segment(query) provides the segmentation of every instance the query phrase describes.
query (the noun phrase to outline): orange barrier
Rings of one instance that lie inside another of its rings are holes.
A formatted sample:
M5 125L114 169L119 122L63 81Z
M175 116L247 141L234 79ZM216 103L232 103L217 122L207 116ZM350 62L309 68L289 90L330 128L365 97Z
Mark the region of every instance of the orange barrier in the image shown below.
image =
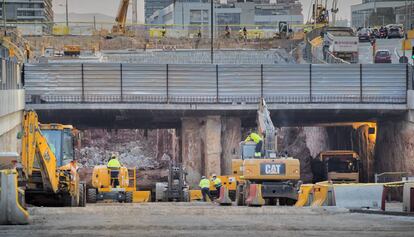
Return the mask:
M221 186L220 191L220 195L218 199L219 200L217 200L220 205L232 205L232 202L230 198L229 197L229 193L228 189L224 186Z
M249 186L247 199L246 200L246 204L249 206L263 206L265 203L265 201L262 196L261 189L261 185L259 184L250 184Z

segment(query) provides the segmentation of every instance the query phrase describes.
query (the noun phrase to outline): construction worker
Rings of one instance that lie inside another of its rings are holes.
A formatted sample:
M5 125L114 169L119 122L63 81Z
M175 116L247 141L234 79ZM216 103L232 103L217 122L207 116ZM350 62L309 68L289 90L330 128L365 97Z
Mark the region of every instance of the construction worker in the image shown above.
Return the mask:
M245 139L245 142L252 141L254 141L256 144L254 157L261 157L261 153L263 141L262 137L258 134L254 132L251 132L249 136Z
M210 193L210 180L205 177L207 176L202 176L200 181L199 186L201 189L202 194L203 198L204 203L205 202L207 201L206 196L208 196L210 200L214 200L213 199Z
M114 187L114 188L119 186L119 177L118 179L119 174L119 170L121 167L121 165L116 155L112 155L110 160L108 162L107 166L110 171L111 175L111 186Z
M216 174L213 174L212 176L212 180L213 184L215 187L217 191L217 198L220 198L220 188L222 187L222 183L220 178L218 178Z
M161 31L162 37L163 39L165 37L167 32L166 33L166 29L165 26L163 26Z

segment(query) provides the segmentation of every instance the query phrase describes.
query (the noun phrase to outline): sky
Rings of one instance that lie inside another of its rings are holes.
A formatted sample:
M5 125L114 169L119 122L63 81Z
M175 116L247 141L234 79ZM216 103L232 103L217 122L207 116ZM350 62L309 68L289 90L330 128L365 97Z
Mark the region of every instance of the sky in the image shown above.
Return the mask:
M118 6L120 0L68 0L69 12L84 13L101 13L110 16L115 16ZM339 0L338 3L339 8L338 19L350 19L350 7L351 5L360 3L363 0ZM53 0L54 10L57 13L65 13L65 8L64 6L65 0ZM299 0L303 5L303 14L305 17L307 20L310 7L312 0ZM142 10L140 15L140 10L138 13L139 20L143 20L143 10ZM144 0L138 0L139 4L140 4L139 8L143 9L143 1ZM332 0L328 0L328 6L332 5L331 4ZM129 17L131 14L129 12Z

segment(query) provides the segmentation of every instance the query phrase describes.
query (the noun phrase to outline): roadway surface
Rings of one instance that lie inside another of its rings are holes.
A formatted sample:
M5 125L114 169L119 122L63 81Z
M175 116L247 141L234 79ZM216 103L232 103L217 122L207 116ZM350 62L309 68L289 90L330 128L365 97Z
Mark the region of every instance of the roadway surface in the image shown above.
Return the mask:
M101 204L89 205L84 208L47 208L41 207L29 208L32 220L31 225L15 226L0 226L0 236L29 236L33 237L42 236L146 236L203 236L207 237L218 236L238 236L242 237L277 236L323 236L348 237L353 236L392 237L412 236L414 229L414 217L407 217L352 213L335 207L315 208L303 208L268 206L262 208L229 206L225 207L212 204L194 202L196 203L156 203L134 204Z
M402 45L402 39L377 39L376 42L376 50L386 49L389 50L392 58L392 63L398 63L399 61L399 54L403 55L401 49ZM373 58L372 47L370 43L361 42L360 44L359 42L359 63L364 64L372 64L373 62Z

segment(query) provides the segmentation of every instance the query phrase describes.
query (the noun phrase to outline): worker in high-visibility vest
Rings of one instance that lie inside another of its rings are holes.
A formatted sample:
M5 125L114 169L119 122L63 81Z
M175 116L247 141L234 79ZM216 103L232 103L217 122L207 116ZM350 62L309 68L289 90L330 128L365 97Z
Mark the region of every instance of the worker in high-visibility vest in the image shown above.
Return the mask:
M112 155L110 160L108 162L107 166L110 171L111 179L111 186L115 188L119 186L119 171L121 167L121 164L116 156L117 155Z
M256 144L254 157L261 157L261 153L263 142L263 141L262 137L258 134L254 132L251 132L247 138L246 137L245 142L252 141L254 141Z
M207 176L202 176L200 181L199 186L201 189L202 194L203 198L204 203L205 202L207 201L207 197L205 196L208 196L210 200L214 200L213 199L210 193L210 180L205 177Z
M212 180L213 184L217 191L217 198L220 198L220 190L222 186L222 183L220 178L218 178L216 174L213 174L212 176Z

